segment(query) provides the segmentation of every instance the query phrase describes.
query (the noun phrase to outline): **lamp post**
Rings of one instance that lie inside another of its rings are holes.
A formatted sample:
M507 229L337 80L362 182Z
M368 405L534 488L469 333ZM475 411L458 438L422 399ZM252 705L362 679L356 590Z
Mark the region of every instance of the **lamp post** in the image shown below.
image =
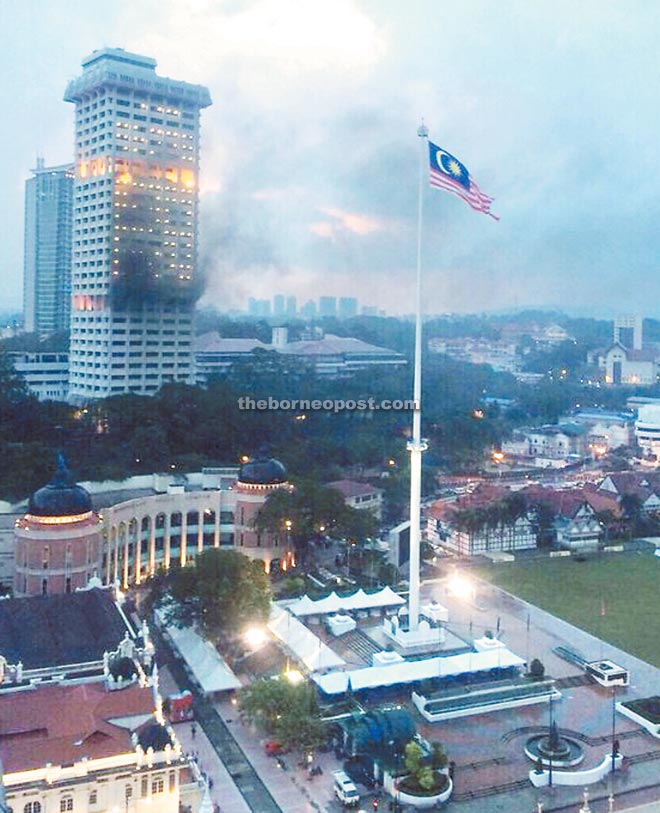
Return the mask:
M613 774L615 770L615 762L618 749L616 738L616 688L613 684L612 689L612 749L611 758L612 762L611 771Z
M399 779L399 764L400 754L398 748L395 752L395 766L394 789L394 813L399 813L399 785L398 787Z
M286 532L286 550L283 562L285 567L283 568L286 569L287 567L287 557L290 556L291 542L291 531L293 523L290 519L284 519L284 525Z
M355 543L349 540L347 542L347 576L350 580L351 575L350 572L350 558L351 550L355 545Z
M549 740L550 744L549 753L549 768L548 787L552 789L553 781L553 773L552 750L552 743L550 742L552 737L553 723L553 698L551 694L549 701Z

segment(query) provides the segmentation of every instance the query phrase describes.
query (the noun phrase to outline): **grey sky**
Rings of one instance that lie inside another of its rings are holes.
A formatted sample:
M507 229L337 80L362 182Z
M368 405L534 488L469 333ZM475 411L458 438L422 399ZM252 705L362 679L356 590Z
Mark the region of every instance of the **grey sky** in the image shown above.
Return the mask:
M498 224L447 193L428 190L425 200L425 298L429 311L474 310L531 304L655 313L654 300L660 300L660 161L660 19L655 2L487 0L196 0L88 0L22 0L3 15L5 37L0 57L7 112L2 130L5 233L0 252L5 307L20 307L22 280L23 184L39 153L51 164L72 158L72 106L61 101L67 81L79 73L81 57L104 45L125 47L157 58L159 73L208 85L215 104L202 114L202 258L209 280L205 301L221 307L243 306L248 295L297 294L300 301L320 294L352 294L394 312L411 312L415 246L417 178L416 128L423 114L435 141L464 161L502 219Z

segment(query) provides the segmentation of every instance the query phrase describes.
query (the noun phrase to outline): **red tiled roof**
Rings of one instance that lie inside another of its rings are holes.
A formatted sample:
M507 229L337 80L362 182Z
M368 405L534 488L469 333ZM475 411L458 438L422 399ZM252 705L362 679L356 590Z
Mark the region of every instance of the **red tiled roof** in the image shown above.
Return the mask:
M368 496L380 494L380 490L366 483L345 479L328 483L326 487L339 491L345 499L360 496Z
M553 510L556 515L567 517L573 517L578 512L579 508L587 502L586 494L580 489L566 489L558 490L550 487L536 486L531 486L519 492L527 499L529 504L534 505L542 504L547 505Z
M0 695L0 756L5 774L44 767L49 763L56 765L72 763L84 757L95 759L132 752L131 730L112 724L112 720L125 717L147 717L155 710L151 689L133 685L125 689L109 692L102 683L88 683L75 686L43 686L30 690Z

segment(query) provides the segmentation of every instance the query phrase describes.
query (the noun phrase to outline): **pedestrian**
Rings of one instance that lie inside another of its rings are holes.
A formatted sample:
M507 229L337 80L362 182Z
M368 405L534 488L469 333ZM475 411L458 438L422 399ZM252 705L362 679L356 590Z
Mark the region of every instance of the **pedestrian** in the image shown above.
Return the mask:
M195 740L197 729L196 723L194 721L191 726L191 729L192 739Z
M209 777L208 783L209 789L210 790L214 789L213 788L214 783L212 778Z

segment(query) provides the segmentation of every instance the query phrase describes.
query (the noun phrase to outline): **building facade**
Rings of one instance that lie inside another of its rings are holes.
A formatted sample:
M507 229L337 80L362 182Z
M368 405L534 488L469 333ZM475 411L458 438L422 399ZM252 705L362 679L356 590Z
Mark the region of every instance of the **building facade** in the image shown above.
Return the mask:
M40 157L31 177L25 183L24 261L24 316L26 332L44 336L69 329L71 292L72 234L74 166L70 164L46 167Z
M271 493L282 488L290 488L284 468L278 461L271 459L255 459L242 465L237 478L227 487L188 491L182 486L169 488L168 493L142 497L118 503L103 511L103 560L101 571L106 584L120 583L124 587L140 583L161 567L169 569L174 562L184 565L205 549L213 548L234 549L247 556L263 561L266 572L278 567L285 569L295 563L287 530L283 528L280 534L261 532L255 528L255 519Z
M178 813L182 810L199 811L205 784L196 763L185 756L172 726L165 720L157 687L149 676L141 672L139 680L94 682L34 685L26 690L0 693L0 707L2 778L7 808L15 813L105 813L109 811L140 813L156 810L160 813Z
M351 508L359 510L369 510L378 521L382 520L383 506L383 491L370 485L371 484L345 479L327 483L327 487L338 491L342 496L346 505Z
M125 392L152 394L168 381L193 382L192 325L194 304L201 290L196 272L200 110L212 103L207 88L157 76L153 59L106 47L83 60L83 74L68 85L64 99L75 104L75 159L70 376L70 399L79 402Z
M90 495L72 481L61 457L58 468L51 482L31 496L26 514L17 520L14 530L14 596L46 595L50 593L69 593L85 587L92 577L99 574L102 557L101 518L92 508Z
M17 373L22 376L30 392L40 400L49 400L66 401L68 396L69 370L69 356L67 352L12 352L8 354Z

